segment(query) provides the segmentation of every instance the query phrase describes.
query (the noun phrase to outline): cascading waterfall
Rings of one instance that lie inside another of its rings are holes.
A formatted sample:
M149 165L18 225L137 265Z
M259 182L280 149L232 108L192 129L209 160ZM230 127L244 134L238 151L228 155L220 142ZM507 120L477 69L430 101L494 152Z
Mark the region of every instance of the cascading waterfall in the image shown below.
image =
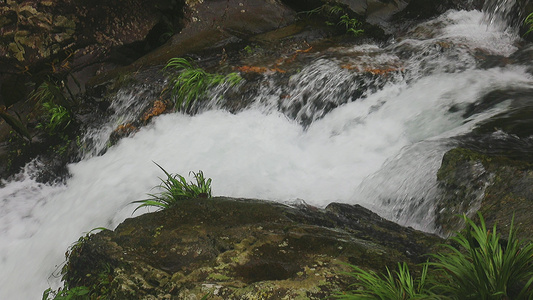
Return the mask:
M504 23L512 26L510 28L519 26L524 19L523 10L530 2L529 0L489 0L484 3L483 11L487 14L485 14L485 21L490 24L501 24L500 26L505 27Z
M93 128L89 128L82 139L82 144L86 145L84 150L83 157L88 158L105 152L109 144L109 138L112 133L118 126L130 123L136 120L149 103L149 100L157 97L159 92L147 84L132 85L129 89L122 89L118 91L114 97L108 110L115 113L110 116L103 125L101 124Z
M0 197L0 299L37 299L48 286L56 287L59 280L53 277L61 266L65 249L80 236L96 227L113 228L130 216L134 208L129 203L143 198L157 182L161 172L151 161L157 162L170 172L183 174L200 170L213 179L213 195L257 198L284 201L302 199L313 205L324 206L333 201L362 204L395 221L432 232L432 199L436 193L436 173L443 153L453 145L453 138L470 130L478 123L508 108L509 103L505 101L469 116L464 112L490 90L531 87L533 80L525 65L511 65L490 68L479 68L479 56L507 57L517 50L515 43L519 37L496 26L482 24L483 14L477 11L449 11L436 19L419 25L404 36L386 46L364 45L331 49L293 76L285 86L274 84L272 78L266 76L256 94L251 95L249 107L233 115L212 103L195 116L176 113L159 116L133 136L123 139L100 156L101 146L96 146L89 156L80 162L69 166L71 177L62 185L39 184L32 179L32 173L39 165L28 165L18 178L1 184ZM128 116L132 92L120 91L111 124ZM105 125L87 134L95 145L106 145L111 126ZM389 72L372 78L359 76L355 70L377 69L390 68Z

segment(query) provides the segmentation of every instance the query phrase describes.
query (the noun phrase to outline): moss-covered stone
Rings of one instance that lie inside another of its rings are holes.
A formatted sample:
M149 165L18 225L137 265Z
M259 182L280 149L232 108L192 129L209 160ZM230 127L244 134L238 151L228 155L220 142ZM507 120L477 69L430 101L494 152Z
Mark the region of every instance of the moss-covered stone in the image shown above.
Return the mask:
M198 299L209 292L213 293L211 299L323 299L340 290L346 289L352 281L349 276L342 274L349 269L346 263L383 272L385 266L394 267L399 260L415 264L426 260L422 256L441 240L437 237L406 228L385 220L361 207L342 204L332 204L324 210L309 206L291 207L273 202L224 198L187 200L182 202L174 208L126 220L113 231L103 231L89 238L78 251L70 256L67 282L70 287L79 285L94 286L98 266L109 266L113 270L110 292L106 295L112 299L161 299L167 296L176 299Z
M530 161L517 160L515 155L510 158L503 154L484 154L480 152L464 148L455 148L446 153L438 174L442 195L438 202L436 212L436 225L440 226L443 234L448 235L462 228L463 224L460 215L464 213L471 217L475 215L475 212L480 211L489 225L496 223L507 227L514 215L516 224L522 228L518 235L522 238L533 239L533 218L531 218L531 208L533 208L533 165Z

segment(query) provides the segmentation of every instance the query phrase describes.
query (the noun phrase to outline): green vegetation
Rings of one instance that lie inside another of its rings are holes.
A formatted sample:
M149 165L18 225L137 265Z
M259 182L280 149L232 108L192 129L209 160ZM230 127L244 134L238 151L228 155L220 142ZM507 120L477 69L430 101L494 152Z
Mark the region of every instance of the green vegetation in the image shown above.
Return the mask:
M63 300L90 299L89 297L90 289L84 286L80 286L72 289L61 289L56 292L52 291L51 288L47 289L43 294L42 300Z
M97 276L96 283L90 287L84 286L79 286L71 288L65 287L66 288L61 288L57 291L54 291L50 288L44 291L43 295L42 300L77 300L108 299L107 295L108 296L111 291L110 286L113 280L111 268L108 264ZM86 275L90 277L91 273Z
M51 102L45 102L41 104L45 111L44 115L47 121L48 122L38 124L38 128L43 128L51 134L61 131L65 129L71 124L72 118L70 112L63 106L53 103L55 102L49 101Z
M39 107L41 112L40 121L36 128L43 130L51 136L56 136L58 145L55 146L62 155L65 152L71 140L71 137L67 129L74 119L70 108L74 106L74 97L68 98L64 95L63 90L60 85L53 80L49 78L41 83L30 95L30 99L36 102L37 107Z
M182 110L189 111L191 107L198 99L204 95L208 89L214 86L227 83L233 86L239 83L243 78L237 73L231 73L226 75L222 75L209 73L202 69L195 66L188 60L184 58L171 58L163 69L169 76L171 97L174 102L174 106L178 111Z
M112 270L110 265L104 265L100 273L99 273L94 285L89 287L81 285L79 286L71 287L66 283L69 275L67 272L75 272L71 267L69 260L72 257L78 256L82 249L85 242L88 241L95 231L109 230L103 227L99 227L93 229L81 237L74 243L70 246L65 255L67 261L61 270L62 279L65 283L65 286L55 291L50 288L44 291L42 300L78 300L101 299L108 299L104 297L95 298L92 294L97 293L99 296L108 294L111 281L113 280L111 276ZM89 278L90 274L85 277Z
M38 127L46 130L50 135L64 130L70 123L72 119L70 111L66 108L72 105L64 95L60 86L51 80L45 80L30 94L30 98L37 102L41 107L43 111L43 117L45 121L41 123Z
M166 174L166 179L160 178L162 184L155 186L163 190L163 191L157 194L148 194L152 198L131 202L133 203L141 203L134 211L134 212L140 208L148 206L153 206L164 209L174 206L178 201L190 198L211 198L211 178L206 179L202 171L196 173L191 171L189 174L193 175L197 183L192 182L188 183L184 177L178 174L173 174L169 173L159 165L155 164Z
M327 20L325 20L325 24L329 26L338 26L343 28L345 32L353 35L358 36L364 33L362 26L363 25L359 20L354 17L350 17L349 12L344 8L338 5L334 5L324 4L324 5L309 11L300 12L300 14L304 14L308 17L315 15L320 15Z
M414 280L405 264L399 264L399 270L393 275L387 268L387 275L381 276L371 271L365 271L352 265L354 271L349 274L357 279L357 283L352 286L359 288L337 295L338 299L484 299L488 300L517 299L533 299L533 243L524 243L517 239L513 221L511 224L507 240L501 239L495 224L491 231L487 229L483 217L479 214L481 226L476 225L471 219L463 216L468 226L463 233L459 233L451 239L458 247L453 244L444 245L446 251L441 253L429 255L436 261L424 264L420 278ZM428 267L432 267L432 271L428 273Z
M64 102L65 98L59 85L55 83L51 80L45 80L30 94L30 98L40 103L49 102L54 102L59 101Z
M428 264L424 265L420 279L414 279L410 272L406 263L398 263L398 271L394 271L394 276L387 267L387 275L381 276L372 271L366 271L355 266L350 266L355 270L348 275L355 277L358 281L358 285L363 288L336 295L337 299L380 299L384 300L403 299L437 299L427 287L427 280Z
M338 15L343 13L344 11L345 10L341 7L337 5L333 5L335 6L328 7L327 12L330 15Z
M247 55L249 55L249 56L254 54L261 50L261 47L257 45L253 44L254 45L248 45L243 48L242 52Z
M524 21L524 25L528 27L528 29L524 34L523 36L525 36L529 34L529 33L533 31L533 13L530 13L526 18Z
M340 22L339 20L338 24L344 26L346 30L346 32L351 34L355 36L357 36L363 33L365 31L360 27L362 26L361 22L354 18L350 18L347 14L345 14L340 17Z
M497 232L496 224L491 230L487 230L483 217L479 214L481 226L477 226L473 221L465 217L464 218L467 223L466 233L460 233L451 239L460 245L461 249L446 244L451 253L441 253L431 256L437 261L430 264L436 267L442 274L445 281L437 285L438 289L450 295L452 299L531 299L533 292L532 286L533 280L533 243L525 244L517 239L513 220L510 227L507 241L503 240Z
M211 294L212 293L208 293L204 295L201 299L202 300L207 300Z

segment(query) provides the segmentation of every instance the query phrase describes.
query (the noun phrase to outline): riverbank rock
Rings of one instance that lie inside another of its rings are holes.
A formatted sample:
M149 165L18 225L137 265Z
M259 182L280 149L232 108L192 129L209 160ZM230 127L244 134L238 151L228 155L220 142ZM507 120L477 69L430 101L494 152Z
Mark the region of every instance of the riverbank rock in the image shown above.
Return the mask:
M148 1L138 0L131 0L115 2L101 1L81 1L61 0L39 1L32 0L18 1L7 0L0 9L0 21L2 34L0 38L0 65L5 73L0 74L0 84L5 88L11 88L8 83L12 81L32 82L38 84L46 76L66 77L65 74L72 74L81 85L81 88L69 79L73 92L83 91L83 85L88 78L94 76L96 72L108 69L116 65L128 64L163 43L160 39L165 31L164 24L171 24L174 19L166 21L170 15L180 16L182 6L178 7L169 0ZM0 105L4 104L9 107L13 101L18 101L23 99L7 99L10 101L0 100Z
M449 151L444 155L441 167L437 174L442 196L437 202L436 215L436 225L441 228L442 235L449 235L463 226L459 215L465 213L472 218L479 210L491 227L494 222L504 226L509 225L514 215L515 223L521 227L520 237L533 240L533 221L530 212L533 207L533 123L531 116L533 109L530 99L533 94L533 90L526 88L517 88L492 91L470 106L463 117L468 117L480 111L508 101L510 108L505 112L496 115L477 125L472 132L458 139L459 146Z
M518 237L533 240L533 220L530 213L533 206L533 165L531 161L520 160L516 153L511 153L509 157L500 153L489 154L466 148L455 148L446 153L443 159L442 165L438 173L438 177L443 193L436 210L437 215L436 224L441 230L442 235L449 235L463 227L463 223L458 215L465 213L469 216L474 216L477 211L481 212L490 226L495 223L499 224L500 231L505 237L507 228L514 216L515 225L520 226ZM520 145L513 145L518 149ZM520 142L517 138L515 142Z
M441 241L438 237L392 223L357 205L332 203L324 210L301 203L293 206L267 201L224 198L182 200L176 207L126 220L113 231L106 230L84 238L72 250L66 268L65 278L69 287L88 286L98 295L105 295L111 299L200 299L204 294L211 293L210 299L324 299L338 291L345 290L353 280L342 272L351 270L346 263L383 272L386 265L393 269L400 260L414 264L426 261L424 255Z

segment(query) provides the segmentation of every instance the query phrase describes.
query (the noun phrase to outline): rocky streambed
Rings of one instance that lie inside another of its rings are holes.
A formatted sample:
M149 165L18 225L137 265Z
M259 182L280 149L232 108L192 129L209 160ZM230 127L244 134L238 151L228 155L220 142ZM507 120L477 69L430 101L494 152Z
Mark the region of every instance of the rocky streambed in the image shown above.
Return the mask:
M398 262L407 262L413 270L450 235L464 227L458 215L482 212L489 225L509 226L513 215L521 238L532 239L532 109L533 93L526 78L531 75L533 54L528 40L517 38L497 52L489 34L472 47L467 39L453 39L443 23L456 21L462 16L460 12L439 18L449 10L493 8L484 1L206 1L122 1L118 3L62 1L7 1L0 7L1 41L0 166L3 187L27 175L19 171L31 161L43 166L30 177L38 183L27 190L37 190L61 181L73 187L70 177L80 178L80 166L67 165L100 156L147 126L155 133L154 117L174 111L162 69L169 58L183 56L195 61L201 68L216 73L238 72L245 80L234 89L208 91L208 96L217 101L201 101L188 112L191 116L216 107L236 115L251 107L271 107L307 131L318 120L327 124L351 114L345 123L326 128L332 145L347 131L363 130L373 120L357 113L368 109L368 116L374 116L390 103L405 98L431 98L428 94L418 97L416 84L440 94L441 84L470 70L480 71L456 86L481 85L470 96L474 101L459 102L461 91L444 91L434 106L445 106L445 110L424 116L425 110L408 116L406 124L450 114L465 124L506 104L509 108L480 121L467 132L452 137L436 135L431 139L441 141L446 152L438 157L437 168L427 177L435 177L436 193L422 196L396 193L394 197L432 204L426 213L433 217L436 236L396 224L359 205L332 203L323 207L297 202L288 203L236 198L191 199L180 202L176 207L116 222L113 211L106 221L118 227L81 237L69 250L63 276L68 287L86 286L94 295L114 299L199 299L208 293L212 299L323 299L348 288L354 279L345 274L350 264L377 271L395 268ZM74 118L61 134L42 131L43 109L30 93L44 82L56 82ZM397 114L384 115L383 126L372 127L371 134L350 139L375 142L367 136L386 136L388 141L407 137L416 144L427 131L424 124L415 129L416 134L382 130ZM514 27L522 25L516 18L532 11L528 1L519 1L511 8L519 13L504 16ZM361 20L362 35L351 35L339 17ZM408 92L386 94L366 108L364 102L395 84ZM491 69L498 80L484 86L475 80ZM327 118L327 114L355 102L362 107ZM399 115L408 108L427 105L421 101L392 106ZM394 198L379 198L396 214L407 211L394 206ZM73 201L84 200L89 191L63 196ZM1 201L7 205L24 192L10 192ZM305 151L292 156L293 160L315 149L298 140ZM255 171L270 175L260 167L261 157L251 161ZM339 153L348 157L357 147L351 144ZM35 223L44 224L46 219L57 219L54 208L50 215ZM376 154L362 151L355 154L373 159ZM335 164L323 173L345 170ZM34 202L45 204L54 200L54 195ZM20 214L24 220L36 214L31 210ZM239 133L232 129L223 133L228 138ZM98 182L89 189L95 190L109 183ZM405 182L409 182L409 170L402 170ZM278 169L302 166L291 162ZM197 148L203 152L214 138ZM521 75L507 80L511 71ZM279 157L294 150L286 147ZM101 134L100 140L85 133ZM129 161L126 170L139 161ZM465 23L452 29L460 32ZM320 139L309 144L325 144ZM318 165L329 165L317 158ZM9 208L5 219L12 219ZM329 203L337 199L320 199ZM344 185L352 184L349 177Z

